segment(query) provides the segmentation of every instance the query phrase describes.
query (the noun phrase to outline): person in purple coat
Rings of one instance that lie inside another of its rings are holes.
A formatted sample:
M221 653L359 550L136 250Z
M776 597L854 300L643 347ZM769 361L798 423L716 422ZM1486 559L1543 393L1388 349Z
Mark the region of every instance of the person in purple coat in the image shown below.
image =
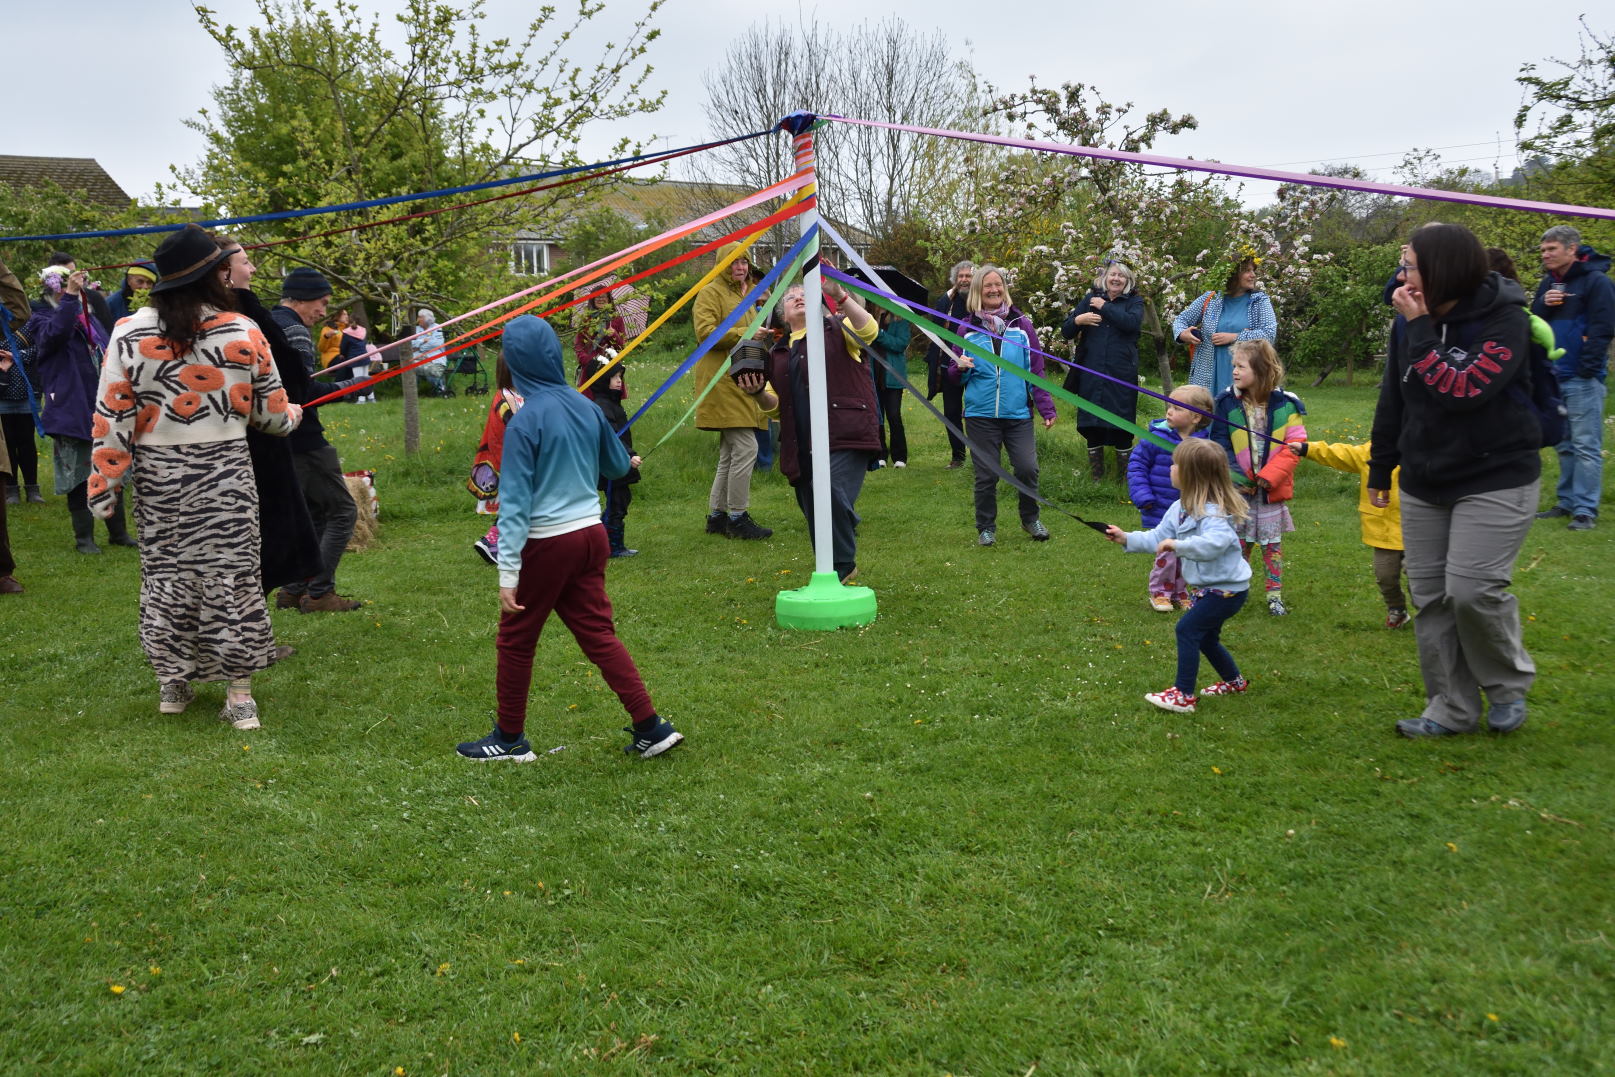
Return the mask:
M66 265L50 265L41 274L44 298L36 304L24 333L34 344L34 372L39 381L42 430L52 438L56 493L66 495L78 553L95 554L103 552L94 540L94 518L87 504L86 485L91 471L92 421L102 353L108 337L104 326L93 314L85 272ZM106 522L109 540L113 545L134 547L137 543L127 532L121 499Z
M1149 530L1158 526L1165 512L1180 496L1171 476L1173 450L1162 448L1147 439L1140 439L1128 458L1127 479L1130 499L1140 511L1144 529ZM1150 423L1149 430L1175 446L1188 437L1206 438L1215 405L1210 393L1199 385L1178 386L1170 395L1165 418ZM1157 552L1149 575L1148 586L1151 608L1159 612L1169 612L1174 608L1189 609L1190 600L1181 565L1174 551Z

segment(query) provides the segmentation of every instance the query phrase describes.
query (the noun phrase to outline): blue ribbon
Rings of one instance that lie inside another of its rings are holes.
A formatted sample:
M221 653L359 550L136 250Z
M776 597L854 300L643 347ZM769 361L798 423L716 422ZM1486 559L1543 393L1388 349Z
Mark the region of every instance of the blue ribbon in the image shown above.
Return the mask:
M188 223L196 223L207 228L280 220L369 208L473 192L546 179L664 157L682 152L712 148L773 134L771 130L674 150L663 150L606 162L577 166L508 179L494 180L425 192L392 196L312 208L193 222L186 222L84 232L20 236L0 234L0 242L49 241L72 239L109 238L180 230Z
M698 344L692 353L661 386L656 389L629 419L623 430L627 430L663 395L681 378L743 317L752 316L756 302L762 298L808 244L817 238L819 228L815 225L806 230L797 243L778 260L775 265L722 322Z

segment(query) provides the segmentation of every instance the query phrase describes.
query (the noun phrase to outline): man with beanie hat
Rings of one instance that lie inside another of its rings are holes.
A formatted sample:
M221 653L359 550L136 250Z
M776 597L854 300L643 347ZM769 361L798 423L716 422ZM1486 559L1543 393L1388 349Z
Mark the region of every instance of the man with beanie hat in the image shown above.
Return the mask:
M359 609L361 602L337 594L335 580L338 564L352 535L358 511L345 483L339 455L325 438L316 408L305 411L303 421L289 438L294 468L320 541L321 572L307 581L282 586L276 600L276 609L296 608L304 612L339 612ZM309 327L324 321L332 289L326 277L312 267L297 267L283 277L281 302L269 314L301 359L309 377L317 370L316 348ZM302 405L320 393L318 383L309 383L305 396L294 401Z

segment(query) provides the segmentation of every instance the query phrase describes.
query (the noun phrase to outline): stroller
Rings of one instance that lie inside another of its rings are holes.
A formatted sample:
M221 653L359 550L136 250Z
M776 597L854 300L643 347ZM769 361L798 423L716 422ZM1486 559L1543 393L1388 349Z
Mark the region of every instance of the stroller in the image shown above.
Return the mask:
M466 348L453 356L453 363L445 379L445 384L448 388L448 395L454 395L454 378L459 377L470 378L469 383L459 390L464 395L486 395L489 391L488 375L486 369L481 363L475 348Z

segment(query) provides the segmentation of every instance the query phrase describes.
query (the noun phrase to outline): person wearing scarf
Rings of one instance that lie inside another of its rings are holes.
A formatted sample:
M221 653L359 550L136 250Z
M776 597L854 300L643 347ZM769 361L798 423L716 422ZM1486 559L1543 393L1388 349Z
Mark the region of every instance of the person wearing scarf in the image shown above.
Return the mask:
M77 552L100 555L102 549L94 542L94 518L88 506L86 487L91 472L92 420L107 332L87 306L86 272L61 264L48 266L41 272L42 298L36 305L24 332L34 345L34 370L39 381L42 431L52 438L56 493L66 494ZM112 545L133 547L137 544L126 528L121 496L106 519L108 538Z

